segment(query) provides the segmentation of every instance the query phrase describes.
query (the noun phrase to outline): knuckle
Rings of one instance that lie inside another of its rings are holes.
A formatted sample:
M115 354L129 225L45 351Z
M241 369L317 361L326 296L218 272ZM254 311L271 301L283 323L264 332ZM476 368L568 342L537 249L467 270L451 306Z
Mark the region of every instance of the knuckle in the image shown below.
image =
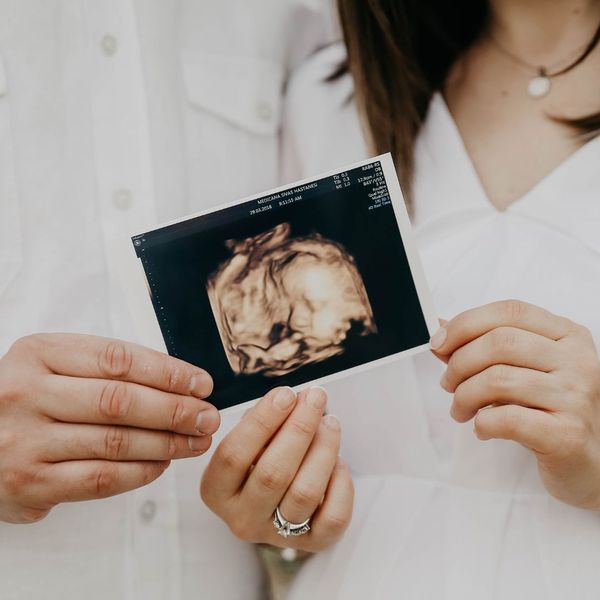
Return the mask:
M308 438L312 439L315 432L315 428L305 421L295 418L291 418L288 423L289 430L294 434L300 437L304 438Z
M600 363L597 356L595 354L587 353L583 356L577 356L577 370L581 373L582 377L580 379L597 390L600 382Z
M560 446L564 454L570 456L580 455L584 450L587 445L590 435L590 429L581 419L570 419L562 428L561 442Z
M104 386L100 396L98 409L101 416L110 420L118 420L126 417L130 410L133 402L133 398L130 387L127 383L109 381Z
M573 377L566 374L558 374L557 378L559 384L570 397L574 397L579 399L580 393L583 397L586 394L581 394L582 391L579 378Z
M36 523L40 521L46 517L49 513L51 509L26 508L21 511L20 518L20 522L24 524L31 524Z
M19 436L14 432L5 428L0 431L0 456L2 456L5 451L16 448L19 440Z
M133 363L133 353L126 343L116 340L109 340L98 354L98 367L100 372L104 377L117 379L126 377L131 371Z
M600 380L600 362L596 354L592 355L588 354L586 356L581 358L580 363L582 369L587 378L594 383L598 383Z
M328 537L337 537L344 533L349 525L351 516L350 518L350 513L330 511L322 515L321 524L321 528Z
M569 396L572 403L576 403L581 408L586 408L590 406L590 402L595 404L600 388L600 365L581 359L572 371L566 372L559 376L560 385Z
M32 474L28 470L21 468L11 468L3 470L1 477L2 486L6 495L12 498L18 498L24 494L32 483L34 478Z
M449 360L447 366L447 381L449 385L451 381L457 383L457 382L462 379L467 370L465 366L464 351L459 349L460 350L455 351Z
M175 458L177 451L177 435L173 433L169 433L171 434L167 434L166 441L165 455L169 460Z
M27 400L38 393L39 381L35 378L29 377L25 377L20 373L18 369L8 369L1 374L0 397L0 404L9 405L20 402L27 402Z
M122 427L114 426L107 429L104 440L104 456L109 460L119 460L124 458L128 455L129 441L129 432Z
M322 499L323 494L321 492L316 486L307 484L298 484L292 486L287 495L294 507L302 509L318 506Z
M206 504L206 506L214 512L216 512L217 507L213 503L213 488L212 484L211 479L208 475L210 469L206 469L201 479L199 491L201 500Z
M558 336L560 340L561 339L572 336L577 333L579 325L575 322L569 318L564 316L555 315L557 326L562 330L562 335Z
M20 338L14 341L9 351L24 352L29 352L36 351L48 341L48 334L36 333L38 334L31 334Z
M25 381L20 381L18 377L11 377L10 374L8 378L3 378L2 385L0 388L0 404L9 405L21 401L26 393L25 385Z
M99 498L112 495L116 489L118 481L117 471L114 465L108 462L97 467L92 473L90 482L92 486L94 495Z
M567 323L567 329L575 336L584 339L588 340L592 340L593 338L591 331L586 327L569 319L565 319Z
M516 332L511 328L505 327L501 327L496 329L490 334L492 346L494 350L500 353L505 353L511 351L517 345L517 339Z
M25 351L31 348L32 343L31 336L26 336L17 339L12 343L10 347L9 352L15 352L17 353L21 351Z
M242 457L242 454L237 446L226 438L221 443L216 450L214 460L222 466L224 470L238 472L246 469L247 467Z
M175 361L169 359L165 361L163 373L163 379L166 390L177 390L180 386L184 376L183 370L179 364Z
M480 412L475 416L473 425L474 431L477 435L485 434L487 431L487 427L485 421L482 417Z
M215 468L215 464L211 461L202 476L200 483L200 498L204 503L212 512L221 517L224 518L224 512L227 507L227 504L219 490L215 489L214 481L218 479L220 469Z
M488 385L491 390L499 394L503 394L512 391L514 384L514 378L513 369L512 369L506 365L494 365L487 369L487 373Z
M503 420L502 427L505 433L510 437L518 435L521 429L522 423L521 419L519 415L516 411L512 410L507 410L504 415Z
M188 415L185 404L183 398L178 398L173 400L173 402L170 413L169 422L169 429L174 431L180 428L184 423Z
M448 374L453 373L460 373L461 355L461 350L456 350L452 355L448 361L447 366L447 370Z
M285 469L281 468L278 464L271 462L264 462L256 467L256 474L257 480L260 486L270 491L278 491L287 486L288 480L288 475Z
M453 401L455 409L456 409L462 413L470 410L468 398L468 394L465 393L464 384L460 384L455 391Z
M526 314L527 305L521 301L513 299L509 299L501 302L501 307L502 315L509 323L521 323Z
M228 523L230 530L235 537L241 541L250 542L258 541L258 538L256 528L250 523L244 519L235 519Z
M581 373L581 377L577 379L577 392L578 390L583 406L589 403L590 399L595 398L600 388L600 374L594 367L582 365L580 369Z
M255 428L259 430L260 434L270 436L272 429L269 424L265 416L256 410L253 410L247 414L247 419L251 420Z

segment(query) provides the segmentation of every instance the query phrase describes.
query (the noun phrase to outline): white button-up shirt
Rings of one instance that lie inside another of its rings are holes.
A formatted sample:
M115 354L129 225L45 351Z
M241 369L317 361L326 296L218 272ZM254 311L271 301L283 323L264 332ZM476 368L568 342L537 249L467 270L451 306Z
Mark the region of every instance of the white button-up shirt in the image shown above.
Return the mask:
M67 331L136 339L111 249L111 240L161 221L274 186L279 180L279 135L282 95L288 75L301 60L332 36L327 0L0 0L0 355L20 336L37 331ZM200 505L198 485L205 458L174 464L161 479L138 491L107 500L59 506L42 522L25 526L0 524L0 596L1 600L141 598L145 600L199 597L212 600L243 600L261 597L261 575L252 547L236 542L224 525Z

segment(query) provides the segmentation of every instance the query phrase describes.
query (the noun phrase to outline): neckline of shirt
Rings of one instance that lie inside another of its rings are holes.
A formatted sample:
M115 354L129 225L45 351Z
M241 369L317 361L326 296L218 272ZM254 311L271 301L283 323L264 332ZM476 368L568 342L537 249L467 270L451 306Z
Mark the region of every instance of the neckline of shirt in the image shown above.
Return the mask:
M526 207L531 204L536 205L541 199L546 207L550 198L561 198L566 191L571 195L581 189L589 190L591 178L599 176L590 166L590 162L584 159L589 155L594 156L600 149L600 135L582 145L504 210L500 210L492 204L483 186L465 146L462 136L443 96L439 91L433 96L423 134L423 140L430 154L434 156L438 164L451 156L457 162L450 167L456 179L456 173L462 174L460 186L465 194L472 198L472 206L477 204L486 208L488 212L500 215L506 213L527 211ZM597 159L600 161L600 152Z
M417 141L416 149L415 206L415 226L421 232L446 222L448 218L458 217L463 224L468 217L476 221L492 219L524 218L541 223L579 240L596 252L600 252L600 238L597 234L597 224L600 220L600 168L595 168L600 162L600 136L588 141L504 211L500 211L491 204L483 188L451 114L442 96L438 91L432 99L425 125Z

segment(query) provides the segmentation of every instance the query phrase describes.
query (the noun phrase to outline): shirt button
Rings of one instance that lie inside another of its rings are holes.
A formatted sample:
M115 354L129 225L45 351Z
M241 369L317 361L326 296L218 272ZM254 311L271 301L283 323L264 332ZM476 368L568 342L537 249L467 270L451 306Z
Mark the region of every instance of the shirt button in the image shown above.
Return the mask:
M117 50L118 46L117 39L112 35L108 34L102 37L101 43L101 47L103 51L107 56L111 56L115 54Z
M121 210L126 210L130 209L133 203L133 197L131 192L127 189L122 189L116 191L113 196L113 203L115 207Z
M152 500L147 500L140 506L140 514L141 520L145 523L150 523L153 519L156 513L157 507L156 502Z
M273 115L273 110L271 106L266 102L260 102L257 106L257 113L260 119L264 121L270 121Z

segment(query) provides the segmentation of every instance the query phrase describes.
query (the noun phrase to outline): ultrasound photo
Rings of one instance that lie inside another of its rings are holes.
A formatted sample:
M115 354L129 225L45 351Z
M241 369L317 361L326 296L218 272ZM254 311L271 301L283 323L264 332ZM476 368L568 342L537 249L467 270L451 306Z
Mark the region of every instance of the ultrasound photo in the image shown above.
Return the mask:
M283 223L266 232L241 241L227 240L233 256L208 280L208 296L230 366L236 374L262 374L273 377L290 373L307 364L318 362L344 352L344 343L351 329L364 336L377 331L364 283L354 261L341 244L324 238L318 233L302 237L290 238L290 223Z
M137 257L141 260L155 313L169 354L202 367L212 374L215 386L211 401L221 410L262 397L271 388L281 385L296 387L336 377L427 346L435 320L406 217L402 200L391 158L387 154L333 174L297 184L136 235L132 239Z

